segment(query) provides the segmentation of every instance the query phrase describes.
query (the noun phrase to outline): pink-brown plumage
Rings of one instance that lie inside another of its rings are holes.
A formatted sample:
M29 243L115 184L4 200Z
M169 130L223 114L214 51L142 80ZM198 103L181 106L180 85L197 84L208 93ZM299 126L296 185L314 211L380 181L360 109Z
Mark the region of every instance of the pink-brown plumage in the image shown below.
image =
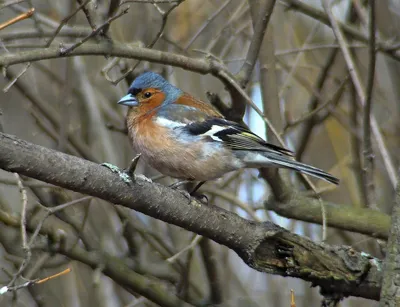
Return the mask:
M162 173L176 178L203 181L219 178L228 172L243 168L282 167L305 173L328 181L335 184L339 182L337 178L317 168L293 160L288 150L268 143L241 125L226 120L214 107L191 96L168 82L158 74L147 72L135 79L128 92L118 103L130 106L127 116L127 125L131 141L136 151L142 154L143 160Z
M143 160L151 166L164 174L175 178L204 181L221 177L228 171L233 171L238 167L230 167L232 158L232 154L228 149L222 148L209 148L202 142L195 143L189 145L176 139L169 129L156 124L151 116L142 117L131 109L128 113L127 120L127 125L130 139L135 151L142 154Z

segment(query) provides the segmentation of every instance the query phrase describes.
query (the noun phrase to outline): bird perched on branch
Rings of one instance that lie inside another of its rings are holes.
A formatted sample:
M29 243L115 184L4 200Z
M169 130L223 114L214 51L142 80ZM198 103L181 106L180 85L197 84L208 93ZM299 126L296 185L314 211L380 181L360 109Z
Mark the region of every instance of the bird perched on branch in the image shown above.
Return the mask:
M229 172L244 168L280 167L289 169L320 178L335 184L340 183L337 178L317 168L295 161L292 157L292 152L278 146L268 143L246 128L234 122L226 120L213 106L197 99L179 89L154 72L146 72L137 77L131 85L126 96L120 99L118 103L129 107L126 120L130 138L134 148L148 164L163 174L180 179L198 181L206 181L218 178Z

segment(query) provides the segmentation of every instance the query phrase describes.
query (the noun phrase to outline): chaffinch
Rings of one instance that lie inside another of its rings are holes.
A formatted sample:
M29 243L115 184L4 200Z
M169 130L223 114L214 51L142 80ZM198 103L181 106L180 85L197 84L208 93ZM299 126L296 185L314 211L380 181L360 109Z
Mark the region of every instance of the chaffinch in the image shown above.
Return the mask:
M131 85L126 96L120 99L118 103L129 107L126 119L130 138L134 148L148 164L163 174L180 179L199 181L206 181L218 178L229 172L243 168L281 167L293 170L317 177L335 184L340 183L337 178L319 169L293 160L292 153L288 150L266 142L261 138L244 127L234 122L226 120L211 104L200 101L171 84L159 75L153 72L145 72L136 78Z

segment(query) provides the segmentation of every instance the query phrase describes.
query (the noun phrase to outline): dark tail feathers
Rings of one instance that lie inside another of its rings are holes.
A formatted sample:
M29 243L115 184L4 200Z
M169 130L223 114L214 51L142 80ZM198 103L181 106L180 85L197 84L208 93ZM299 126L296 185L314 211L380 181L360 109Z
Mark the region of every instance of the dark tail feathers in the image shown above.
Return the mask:
M274 163L278 166L290 169L309 175L325 180L336 185L340 184L339 183L339 179L322 170L312 166L292 160L286 158L281 156L275 155L268 155L268 158Z

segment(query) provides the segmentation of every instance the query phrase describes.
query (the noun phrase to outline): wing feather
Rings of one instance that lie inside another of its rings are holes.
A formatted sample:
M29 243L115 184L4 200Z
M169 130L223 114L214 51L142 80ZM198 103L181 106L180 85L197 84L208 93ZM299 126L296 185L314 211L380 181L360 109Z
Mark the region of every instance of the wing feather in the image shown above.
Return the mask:
M269 152L278 153L289 156L293 156L292 152L284 148L268 143L258 136L246 128L234 122L218 118L208 118L203 121L190 123L183 128L191 134L199 136L203 135L206 137L210 137L214 141L224 142L224 145L235 150L248 150Z

